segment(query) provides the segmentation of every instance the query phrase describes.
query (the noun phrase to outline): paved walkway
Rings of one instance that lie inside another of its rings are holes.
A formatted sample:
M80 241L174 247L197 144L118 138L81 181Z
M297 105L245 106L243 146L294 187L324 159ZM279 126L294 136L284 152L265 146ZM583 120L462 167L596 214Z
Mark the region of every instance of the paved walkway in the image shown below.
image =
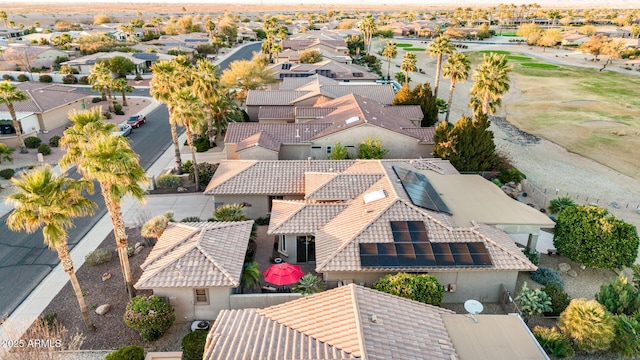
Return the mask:
M206 196L201 193L191 193L175 195L149 195L144 206L131 199L124 199L122 206L122 212L127 226L137 226L152 217L170 210L174 211L175 219L180 220L186 217L195 216L205 219L212 217L214 206L211 196ZM0 327L0 340L18 340L65 285L68 281L68 277L59 264L46 277ZM84 263L85 256L96 248L114 228L107 213L78 244L71 250L71 257L75 268L79 269ZM173 167L173 161L174 151L171 145L165 152L147 171L148 176L158 176ZM211 161L222 156L223 152L213 152L208 155L199 156L199 161ZM9 212L12 208L3 202L0 206L0 215ZM158 104L154 103L139 113L145 115L151 112ZM180 138L179 142L184 144L185 138L184 133ZM234 53L239 48L233 48L226 56ZM190 155L182 154L184 160L189 159ZM217 64L225 58L220 57L215 63Z

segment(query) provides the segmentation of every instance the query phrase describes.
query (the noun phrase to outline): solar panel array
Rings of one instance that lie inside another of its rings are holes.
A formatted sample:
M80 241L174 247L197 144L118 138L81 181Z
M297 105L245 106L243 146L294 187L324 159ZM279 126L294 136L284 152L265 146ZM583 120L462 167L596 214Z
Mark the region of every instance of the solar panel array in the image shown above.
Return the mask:
M426 176L420 173L393 166L394 171L400 180L404 189L414 205L430 210L451 214L451 211L443 201L438 193L433 187Z
M391 225L394 242L380 243L359 243L361 266L366 267L488 267L492 265L492 261L484 243L480 242L450 242L434 243L428 241L428 233L423 221L392 221Z

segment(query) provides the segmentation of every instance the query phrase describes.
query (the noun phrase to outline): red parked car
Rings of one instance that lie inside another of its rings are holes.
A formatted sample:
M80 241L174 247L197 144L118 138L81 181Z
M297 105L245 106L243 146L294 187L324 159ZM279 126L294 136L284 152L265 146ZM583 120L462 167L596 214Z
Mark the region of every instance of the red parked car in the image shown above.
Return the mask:
M131 125L132 128L137 128L139 127L146 122L146 117L141 115L134 115L136 116L132 116L127 120L127 124Z

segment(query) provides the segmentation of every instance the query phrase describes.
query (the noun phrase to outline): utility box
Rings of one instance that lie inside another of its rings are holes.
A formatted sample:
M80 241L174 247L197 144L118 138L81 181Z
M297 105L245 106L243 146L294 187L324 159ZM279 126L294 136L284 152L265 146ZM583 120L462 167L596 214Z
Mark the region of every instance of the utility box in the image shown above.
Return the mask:
M448 291L451 292L455 292L456 290L456 284L449 284L448 287Z

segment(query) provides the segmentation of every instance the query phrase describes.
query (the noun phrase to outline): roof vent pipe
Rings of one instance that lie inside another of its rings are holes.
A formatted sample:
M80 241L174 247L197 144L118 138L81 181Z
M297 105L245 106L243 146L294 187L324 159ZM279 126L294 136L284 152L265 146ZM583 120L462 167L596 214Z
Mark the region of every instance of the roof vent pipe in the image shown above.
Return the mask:
M294 137L299 138L300 137L299 133L299 129L296 129L296 136Z

